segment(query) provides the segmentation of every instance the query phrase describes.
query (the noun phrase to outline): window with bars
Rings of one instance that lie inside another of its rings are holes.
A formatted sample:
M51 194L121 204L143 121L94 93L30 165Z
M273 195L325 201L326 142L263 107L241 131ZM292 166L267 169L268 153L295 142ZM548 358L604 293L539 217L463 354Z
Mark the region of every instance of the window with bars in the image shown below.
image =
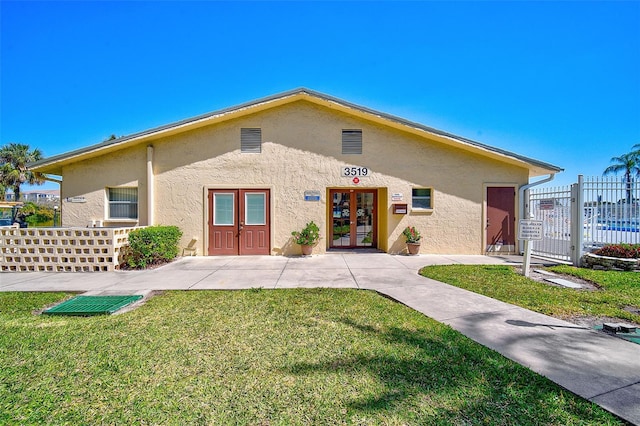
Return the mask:
M261 153L261 144L262 140L261 135L261 128L241 128L241 153Z
M108 214L110 219L138 219L138 189L136 188L126 187L128 188L108 188L108 200L109 210Z
M362 154L362 130L356 129L346 129L342 131L342 154Z

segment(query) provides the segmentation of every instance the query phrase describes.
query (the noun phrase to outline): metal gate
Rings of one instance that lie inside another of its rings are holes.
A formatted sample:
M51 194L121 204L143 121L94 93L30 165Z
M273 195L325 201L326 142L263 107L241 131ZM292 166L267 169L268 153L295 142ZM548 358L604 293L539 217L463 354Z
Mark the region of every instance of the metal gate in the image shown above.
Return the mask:
M582 254L607 244L640 244L640 184L632 179L630 183L621 178L585 177L578 175L578 182L572 185L552 188L536 188L528 191L529 207L528 217L543 221L543 240L533 242L532 254L578 265Z
M543 241L532 241L532 254L537 256L550 258L563 261L572 261L572 186L561 186L563 187L541 188L530 191L530 215L533 219L543 221Z

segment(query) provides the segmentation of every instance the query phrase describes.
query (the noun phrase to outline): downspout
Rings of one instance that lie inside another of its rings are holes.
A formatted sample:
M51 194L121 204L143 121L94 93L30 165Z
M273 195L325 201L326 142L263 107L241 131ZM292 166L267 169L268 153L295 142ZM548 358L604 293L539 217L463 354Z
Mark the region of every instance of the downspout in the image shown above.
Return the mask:
M555 173L551 173L547 178L534 182L523 185L519 188L519 219L529 219L529 215L530 211L529 201L528 196L525 200L525 192L531 188L551 181L555 178ZM519 244L519 252L523 253L524 249L523 247L524 241L520 239Z
M154 223L154 185L153 162L153 146L148 144L147 149L147 225L152 226Z

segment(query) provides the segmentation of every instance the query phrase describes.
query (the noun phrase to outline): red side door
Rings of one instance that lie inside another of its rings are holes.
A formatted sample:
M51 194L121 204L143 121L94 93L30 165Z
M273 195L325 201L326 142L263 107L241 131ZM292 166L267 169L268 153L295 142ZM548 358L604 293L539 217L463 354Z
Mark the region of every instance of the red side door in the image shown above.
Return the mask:
M209 228L208 255L270 255L270 191L266 189L253 189L249 190L237 189L215 189L209 191L208 201L209 205Z
M270 225L269 190L265 190L261 189L257 190L239 190L239 240L240 238L239 251L239 255L266 255L270 254Z
M487 187L486 250L488 252L515 252L515 189L512 187Z

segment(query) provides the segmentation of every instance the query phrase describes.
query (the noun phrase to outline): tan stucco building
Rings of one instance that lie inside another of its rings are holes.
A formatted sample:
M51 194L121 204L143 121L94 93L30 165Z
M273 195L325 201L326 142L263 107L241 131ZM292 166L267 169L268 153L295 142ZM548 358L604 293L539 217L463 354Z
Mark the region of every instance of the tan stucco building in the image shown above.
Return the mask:
M62 220L63 226L85 226L177 225L184 233L182 244L195 246L199 254L299 254L301 249L291 241L291 233L312 220L321 228L322 239L313 252L370 248L397 254L405 250L403 228L414 225L422 234L421 253L480 254L490 251L514 251L521 189L535 176L552 175L562 170L558 167L495 148L306 89L299 89L41 160L32 166L33 170L61 176Z

